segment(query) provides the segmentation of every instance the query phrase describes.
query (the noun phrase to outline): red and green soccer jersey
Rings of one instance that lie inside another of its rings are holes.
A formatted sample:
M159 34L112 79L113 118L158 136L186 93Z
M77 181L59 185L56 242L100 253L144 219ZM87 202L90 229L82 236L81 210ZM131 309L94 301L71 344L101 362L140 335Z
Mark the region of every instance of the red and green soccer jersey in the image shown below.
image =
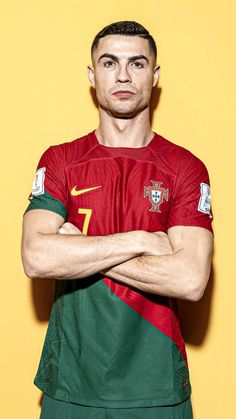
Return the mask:
M57 280L56 293L39 367L34 383L48 395L57 399L90 406L118 408L170 405L178 403L188 398L191 391L185 348L179 324L176 299L145 293L103 276L98 274L87 278L75 280ZM159 231L167 232L169 228L178 225L203 227L211 231L210 192L208 175L204 164L187 150L171 143L156 133L148 146L140 148L109 147L99 144L94 131L72 142L50 147L43 155L39 163L28 210L43 209L55 212L74 224L85 234L98 236L134 230Z

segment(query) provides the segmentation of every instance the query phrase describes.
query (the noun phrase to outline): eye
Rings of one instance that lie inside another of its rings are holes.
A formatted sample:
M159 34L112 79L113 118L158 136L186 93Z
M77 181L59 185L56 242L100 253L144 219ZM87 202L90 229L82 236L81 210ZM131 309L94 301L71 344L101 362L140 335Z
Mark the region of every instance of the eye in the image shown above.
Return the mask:
M111 66L115 65L114 61L110 60L109 61L105 61L104 63L104 67L113 67Z
M144 64L140 63L142 62L135 61L131 63L132 66L139 69L144 68Z

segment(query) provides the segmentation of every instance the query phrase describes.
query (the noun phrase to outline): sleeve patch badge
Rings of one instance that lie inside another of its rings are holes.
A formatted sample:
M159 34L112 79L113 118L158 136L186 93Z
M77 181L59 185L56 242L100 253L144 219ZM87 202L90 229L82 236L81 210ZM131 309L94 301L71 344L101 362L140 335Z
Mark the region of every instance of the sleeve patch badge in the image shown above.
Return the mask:
M206 183L201 183L200 185L200 189L201 195L199 201L198 207L198 211L210 215L211 209L211 198L210 189L209 185L205 184Z
M46 168L45 167L38 169L36 172L35 177L32 188L32 194L33 196L37 196L43 194L44 194L44 184L45 174Z

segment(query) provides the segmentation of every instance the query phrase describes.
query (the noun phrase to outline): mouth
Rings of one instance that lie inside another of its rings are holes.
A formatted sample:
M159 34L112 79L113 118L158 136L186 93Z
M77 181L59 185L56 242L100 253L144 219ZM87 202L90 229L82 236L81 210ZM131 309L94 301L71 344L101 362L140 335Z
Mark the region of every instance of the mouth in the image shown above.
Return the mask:
M126 99L132 97L135 93L131 91L125 90L120 90L113 93L113 95L117 97Z

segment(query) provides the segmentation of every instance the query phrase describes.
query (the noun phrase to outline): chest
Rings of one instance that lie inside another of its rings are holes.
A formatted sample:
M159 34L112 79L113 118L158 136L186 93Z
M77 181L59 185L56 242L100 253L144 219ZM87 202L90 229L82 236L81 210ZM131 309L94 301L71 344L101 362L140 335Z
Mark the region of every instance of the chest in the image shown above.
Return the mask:
M68 195L68 221L72 222L80 228L84 234L95 235L111 234L117 232L123 232L131 230L138 230L155 231L159 230L166 231L167 222L171 204L171 200L173 185L173 177L154 162L144 161L137 161L128 157L118 158L94 159L71 166L66 172Z

